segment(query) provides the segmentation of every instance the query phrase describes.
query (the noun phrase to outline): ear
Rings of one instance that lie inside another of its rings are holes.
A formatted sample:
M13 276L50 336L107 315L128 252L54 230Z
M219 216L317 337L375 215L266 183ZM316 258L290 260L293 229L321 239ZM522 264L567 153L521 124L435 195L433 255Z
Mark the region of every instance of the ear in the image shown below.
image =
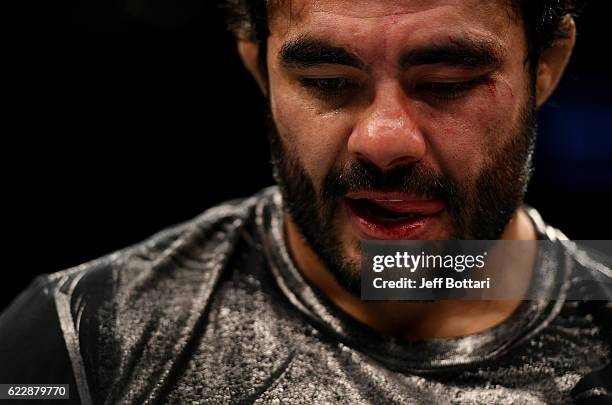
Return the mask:
M540 57L537 71L536 86L536 104L537 108L541 107L551 95L557 86L570 59L576 39L576 28L574 20L570 15L565 17L562 23L566 28L568 34L566 38L559 39L552 47L543 51Z
M262 92L267 98L268 89L267 80L259 62L259 45L255 42L247 39L239 38L237 40L237 46L238 52L247 70L249 71L256 81Z

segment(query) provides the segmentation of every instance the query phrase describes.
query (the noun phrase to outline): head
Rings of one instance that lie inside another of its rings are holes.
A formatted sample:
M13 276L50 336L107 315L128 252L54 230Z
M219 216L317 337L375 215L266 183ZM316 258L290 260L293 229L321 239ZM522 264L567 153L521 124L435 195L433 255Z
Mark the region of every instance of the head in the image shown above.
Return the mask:
M571 14L576 9L571 0L425 0L279 0L257 1L228 0L230 23L237 35L239 52L248 70L253 74L269 104L270 139L275 175L280 185L289 216L306 241L342 284L352 289L358 286L361 239L498 239L523 201L531 170L531 159L536 131L536 112L554 90L567 64L575 39L575 27Z

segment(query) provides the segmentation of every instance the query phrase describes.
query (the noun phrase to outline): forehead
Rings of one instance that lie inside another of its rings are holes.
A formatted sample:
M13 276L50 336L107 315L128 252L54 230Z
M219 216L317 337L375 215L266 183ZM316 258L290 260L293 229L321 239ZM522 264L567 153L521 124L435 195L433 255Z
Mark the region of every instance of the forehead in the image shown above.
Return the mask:
M282 41L302 35L308 35L337 42L343 45L358 48L379 47L382 41L387 45L408 43L412 41L439 41L462 36L485 37L503 44L516 39L517 35L522 34L522 28L512 14L507 0L301 0L274 0L269 10L271 37Z
M311 18L318 17L324 19L326 15L330 17L339 18L344 17L362 19L383 19L388 18L397 19L403 16L416 16L426 13L434 15L446 12L459 13L463 16L484 17L493 18L501 16L511 19L509 0L270 0L269 8L275 18L288 19L292 23L304 22Z

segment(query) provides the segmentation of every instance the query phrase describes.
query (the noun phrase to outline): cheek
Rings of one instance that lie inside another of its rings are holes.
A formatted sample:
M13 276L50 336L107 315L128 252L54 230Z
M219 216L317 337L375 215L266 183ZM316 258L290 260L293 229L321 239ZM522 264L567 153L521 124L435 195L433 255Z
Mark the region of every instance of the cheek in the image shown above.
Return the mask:
M440 170L447 175L458 181L475 180L498 152L515 136L519 135L518 130L520 122L520 103L515 98L512 89L505 84L496 81L487 84L482 91L483 95L473 102L465 104L449 113L444 113L422 110L429 122L426 128L431 156Z
M280 135L285 145L299 161L313 181L318 190L326 175L341 161L343 155L346 151L346 142L351 126L349 117L338 112L334 113L320 113L317 108L304 101L305 97L293 88L279 84L275 91L271 91L271 104L273 116Z

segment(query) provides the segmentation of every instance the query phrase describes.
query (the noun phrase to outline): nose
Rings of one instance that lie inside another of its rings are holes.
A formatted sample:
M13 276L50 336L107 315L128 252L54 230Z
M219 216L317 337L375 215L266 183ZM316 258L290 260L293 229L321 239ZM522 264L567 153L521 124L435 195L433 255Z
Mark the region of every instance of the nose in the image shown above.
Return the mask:
M401 90L390 88L379 91L363 118L356 124L348 142L348 150L350 154L360 159L364 159L374 164L384 171L391 169L396 166L413 164L421 160L426 152L426 143L423 135L415 121Z

